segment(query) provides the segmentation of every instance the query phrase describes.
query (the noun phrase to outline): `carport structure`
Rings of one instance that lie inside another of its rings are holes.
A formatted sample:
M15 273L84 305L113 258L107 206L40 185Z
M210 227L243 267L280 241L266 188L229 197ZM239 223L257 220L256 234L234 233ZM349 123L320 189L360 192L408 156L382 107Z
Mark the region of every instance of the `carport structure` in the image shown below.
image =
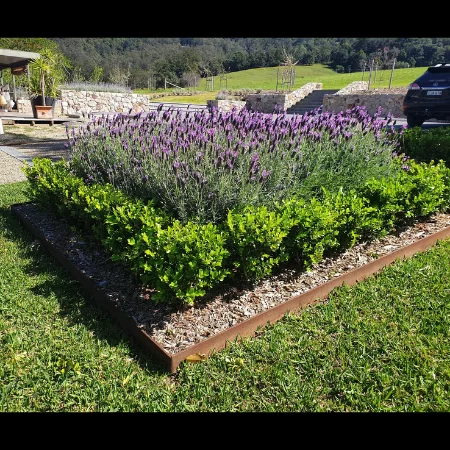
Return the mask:
M0 49L0 89L3 85L3 70L9 69L12 73L13 89L13 99L16 104L17 100L16 87L15 78L15 73L23 73L27 72L29 77L28 63L41 57L39 53L5 49ZM0 117L0 134L4 134L3 129L3 123Z
M0 49L0 85L3 85L3 80L2 71L6 69L10 69L12 73L13 87L13 98L14 102L17 102L15 76L17 75L13 72L20 73L24 73L26 68L28 68L28 64L32 61L40 58L40 53L22 51L6 49ZM29 77L29 72L27 69L26 71Z

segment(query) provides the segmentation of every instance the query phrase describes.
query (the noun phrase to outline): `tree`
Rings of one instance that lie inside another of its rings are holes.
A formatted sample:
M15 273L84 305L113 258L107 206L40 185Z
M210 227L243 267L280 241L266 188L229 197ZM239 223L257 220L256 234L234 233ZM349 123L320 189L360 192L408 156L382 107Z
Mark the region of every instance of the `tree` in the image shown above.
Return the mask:
M230 59L228 62L231 71L239 71L244 70L248 68L248 61L247 56L243 51L239 51L233 54L232 54Z
M99 83L102 81L103 75L103 68L101 67L96 66L92 72L91 76L90 77L90 81L93 83Z
M130 72L131 66L129 65L125 68L121 68L119 64L115 64L112 68L110 73L109 76L109 81L113 84L121 85L124 86L128 86L128 82L132 73Z
M8 49L13 50L33 52L40 53L42 49L47 48L55 53L59 52L57 43L52 40L45 38L0 38L0 48Z
M331 53L332 65L336 69L338 65L344 67L348 65L348 61L349 57L348 51L344 48L336 48L338 49L334 49Z
M63 55L53 50L49 47L45 47L40 50L40 57L33 61L29 64L30 70L30 76L28 86L29 95L36 96L42 95L43 106L45 104L45 97L57 98L59 93L58 88L60 84L66 81L67 75L66 69L69 67L69 63Z
M58 45L52 40L44 38L0 38L0 48L38 53L49 59L54 60L56 64L52 64L51 76L46 81L47 86L46 89L51 91L54 97L56 97L55 86L60 83L64 82L67 78L70 70L72 66L68 58L63 53L59 51ZM34 92L38 92L40 84L39 79L35 72L33 76L33 65L30 63L30 81L25 77L16 77L16 86L20 86L26 88L29 92L31 88ZM4 84L12 83L12 76L10 71L4 71Z
M82 69L79 67L77 67L72 70L70 75L69 80L72 83L81 83L86 81L84 75L83 77Z
M352 57L349 58L349 64L352 72L361 71L363 66L364 68L367 64L367 56L363 50L360 50L359 53L355 53Z
M435 64L444 60L449 61L447 48L450 44L450 38L402 38L398 37L352 38L344 37L336 38L214 38L113 38L0 38L0 47L37 52L44 46L54 45L53 49L64 55L76 70L80 70L83 79L90 79L96 67L103 68L103 78L108 80L110 74L115 72L114 65L124 68L131 67L128 83L135 85L142 83L147 77L142 75L151 68L164 67L166 75L172 77L172 82L179 83L184 73L192 68L213 75L218 75L223 67L230 72L260 67L277 67L282 57L283 48L297 60L305 64L324 63L335 69L338 64L346 68L351 64L351 71L359 70L359 63L364 53L370 62L369 56L384 48L400 50L395 61L407 63L412 67Z
M182 75L181 80L181 86L190 88L197 87L198 87L200 79L198 72L192 70L187 72L186 72Z
M305 55L302 62L307 65L311 65L315 63L315 59L313 54L309 53Z

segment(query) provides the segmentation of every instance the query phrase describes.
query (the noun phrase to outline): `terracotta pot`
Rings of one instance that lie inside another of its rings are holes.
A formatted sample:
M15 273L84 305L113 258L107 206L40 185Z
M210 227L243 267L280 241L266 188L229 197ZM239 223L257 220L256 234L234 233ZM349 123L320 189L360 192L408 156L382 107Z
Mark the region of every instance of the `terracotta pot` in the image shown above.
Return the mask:
M52 107L51 105L47 106L39 105L37 105L35 106L36 110L36 118L53 118L53 114Z
M38 118L37 112L36 110L36 106L42 106L42 96L37 96L30 99L30 100L34 118ZM52 117L53 117L56 100L55 98L45 97L45 102L46 106L51 106L52 108Z

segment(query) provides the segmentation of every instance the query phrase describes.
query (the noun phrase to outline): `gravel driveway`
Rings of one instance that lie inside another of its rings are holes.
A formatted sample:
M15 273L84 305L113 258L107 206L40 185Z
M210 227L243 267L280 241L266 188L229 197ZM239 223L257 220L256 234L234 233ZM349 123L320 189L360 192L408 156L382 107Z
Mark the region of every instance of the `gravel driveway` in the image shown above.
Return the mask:
M27 180L21 168L25 164L32 163L32 159L38 157L45 157L50 159L56 161L62 158L68 159L68 152L65 146L66 140L56 140L52 141L42 141L13 146L9 145L5 146L0 145L0 184L6 184Z
M45 157L50 159L56 161L62 158L68 159L69 155L68 151L66 147L67 141L65 125L55 125L51 126L43 124L41 125L4 125L4 134L0 135L0 184L5 184L18 182L27 180L21 168L25 164L32 163L32 159L38 157Z
M4 147L0 147L0 184L5 184L18 182L27 180L25 176L21 169L24 163L16 158L9 155L3 151Z

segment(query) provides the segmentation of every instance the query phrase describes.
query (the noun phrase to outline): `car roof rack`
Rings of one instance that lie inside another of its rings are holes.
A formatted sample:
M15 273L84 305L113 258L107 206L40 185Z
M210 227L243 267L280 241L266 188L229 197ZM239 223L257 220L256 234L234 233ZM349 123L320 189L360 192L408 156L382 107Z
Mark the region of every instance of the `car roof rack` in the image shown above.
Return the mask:
M441 64L437 64L433 67L450 67L450 63L439 63Z

